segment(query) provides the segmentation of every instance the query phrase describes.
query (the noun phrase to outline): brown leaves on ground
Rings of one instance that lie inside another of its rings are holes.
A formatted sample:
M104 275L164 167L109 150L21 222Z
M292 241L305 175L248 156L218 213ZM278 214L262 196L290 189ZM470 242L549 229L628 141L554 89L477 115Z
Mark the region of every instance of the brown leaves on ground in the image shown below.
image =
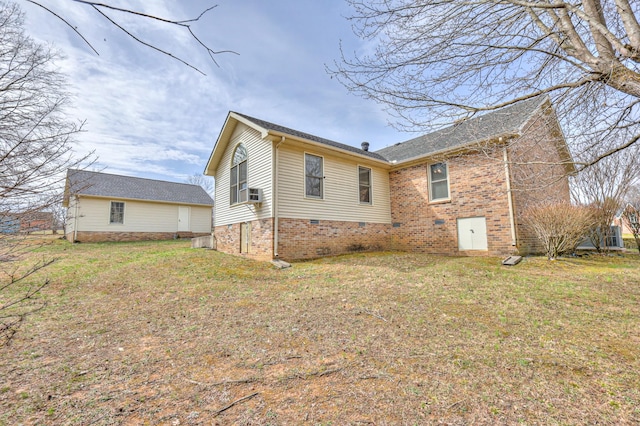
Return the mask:
M186 241L156 243L98 244L69 245L62 242L37 252L61 258L33 279L51 278L52 284L44 291L49 307L30 318L9 347L0 349L0 424L94 424L239 425L532 424L631 424L640 422L640 326L640 258L636 255L564 259L554 262L530 257L514 268L503 267L497 258L457 258L398 253L360 254L300 263L287 270L211 251L189 249Z

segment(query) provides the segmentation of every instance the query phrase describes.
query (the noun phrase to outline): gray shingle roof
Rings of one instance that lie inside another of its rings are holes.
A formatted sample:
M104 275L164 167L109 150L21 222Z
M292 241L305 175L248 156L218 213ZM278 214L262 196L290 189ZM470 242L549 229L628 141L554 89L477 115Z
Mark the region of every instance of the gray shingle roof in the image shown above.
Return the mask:
M152 201L157 201L184 204L197 204L210 206L214 204L213 200L201 186L197 185L156 180L80 170L69 169L67 175L68 193L75 194Z
M548 98L544 97L540 97L519 102L515 104L475 118L470 119L432 133L420 136L416 138L375 151L388 160L400 162L414 158L422 157L431 154L488 140L502 135L515 134L520 134L521 128L532 115Z
M362 155L379 160L386 161L386 159L378 153L370 151L365 151L359 148L337 142L299 131L252 117L238 112L233 112L242 117L265 129L287 134L296 137L308 140L337 148Z

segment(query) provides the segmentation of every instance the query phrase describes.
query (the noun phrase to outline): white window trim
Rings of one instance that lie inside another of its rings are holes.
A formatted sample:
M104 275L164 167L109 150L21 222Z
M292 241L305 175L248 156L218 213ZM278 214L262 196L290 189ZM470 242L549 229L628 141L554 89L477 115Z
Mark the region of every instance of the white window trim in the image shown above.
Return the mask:
M125 223L125 218L126 204L124 201L114 200L110 200L109 204L108 215L108 222L110 226L123 226ZM112 222L111 219L111 214L112 204L115 203L121 203L123 206L122 218L122 222Z
M366 206L373 205L373 168L361 165L358 165L357 168L358 193L358 201L360 205L364 205ZM369 202L364 202L360 200L360 168L369 170Z
M451 201L450 178L450 172L449 165L443 161L435 162L427 164L428 191L429 203L440 203L447 202ZM433 198L433 191L431 175L431 167L436 164L443 164L446 170L447 194L447 198Z
M305 151L303 157L303 193L305 199L314 200L324 200L325 198L326 187L325 186L325 171L324 173L325 165L325 160L324 156L309 152ZM312 156L322 158L321 183L321 196L319 197L307 195L306 189L307 189L306 181L307 177L306 172L306 158L307 154Z
M248 200L249 176L249 171L248 162L249 156L248 151L244 143L240 142L235 145L235 146L232 152L231 159L231 163L229 169L229 183L228 188L231 189L231 180L232 182L231 172L235 167L242 163L234 164L235 156L238 148L241 144L245 151L246 157L243 162L246 162L247 175L246 178L246 187L244 190L247 195ZM240 201L241 197L240 195L243 190L240 189L240 183L239 178L236 184L237 190L236 188L237 201L233 204L230 199L230 207L234 206L246 204L246 201ZM240 177L236 176L238 178Z

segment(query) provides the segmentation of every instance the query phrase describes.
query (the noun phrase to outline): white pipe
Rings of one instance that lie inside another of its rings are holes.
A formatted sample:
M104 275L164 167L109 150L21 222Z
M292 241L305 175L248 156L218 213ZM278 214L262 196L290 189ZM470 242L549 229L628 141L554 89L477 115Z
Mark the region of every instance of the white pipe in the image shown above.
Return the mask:
M507 149L505 146L503 149L503 155L505 171L507 190L509 213L510 224L511 228L512 246L516 246L517 243L516 238L515 224L512 194L510 179L510 174L509 169Z
M280 145L285 142L285 136L281 136L281 140L276 144L275 149L275 153L272 182L272 205L274 221L273 239L274 251L274 259L279 257L278 251L279 235L278 230L279 226L278 209L277 197L278 191L277 185L278 175L279 156L278 154Z
M77 239L78 225L79 219L78 210L79 200L79 196L75 195L74 218L74 235L72 243L75 243Z

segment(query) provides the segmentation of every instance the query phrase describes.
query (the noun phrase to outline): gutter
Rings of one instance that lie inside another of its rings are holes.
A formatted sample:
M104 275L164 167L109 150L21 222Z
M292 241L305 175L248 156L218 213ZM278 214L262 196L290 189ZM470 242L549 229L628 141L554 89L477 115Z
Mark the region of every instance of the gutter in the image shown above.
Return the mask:
M274 221L273 240L273 257L277 259L279 255L278 253L279 235L278 231L279 227L279 217L277 197L278 197L277 186L278 177L279 155L279 146L285 142L285 136L281 136L280 141L275 145L274 162L272 181L272 205Z
M72 243L74 245L77 239L78 228L79 218L78 212L79 200L79 196L77 195L75 196L74 217L74 235Z
M414 163L421 163L428 159L438 156L451 155L457 152L464 152L476 147L482 151L482 143L490 143L496 139L499 143L509 138L518 137L520 134L512 133L505 133L501 135L497 135L484 139L473 141L462 145L458 145L454 147L442 149L413 157L399 161L393 160L388 162L392 166L392 170L395 170L406 167Z
M511 230L512 246L516 246L517 245L515 225L514 211L513 202L513 197L511 187L507 148L506 149L506 145L503 149L503 154L505 173L507 189L507 193L509 213L510 226ZM499 140L502 141L502 138Z

